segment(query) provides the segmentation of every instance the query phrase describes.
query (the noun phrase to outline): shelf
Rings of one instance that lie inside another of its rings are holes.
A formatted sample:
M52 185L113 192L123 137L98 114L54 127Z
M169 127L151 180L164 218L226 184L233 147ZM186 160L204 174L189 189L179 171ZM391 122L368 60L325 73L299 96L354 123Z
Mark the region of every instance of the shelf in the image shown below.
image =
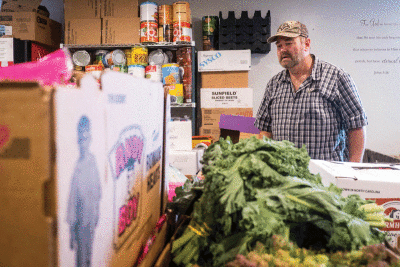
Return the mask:
M170 104L172 109L173 106L173 108L177 107L180 108L180 107L184 108L188 107L195 108L196 106L196 104L194 103L172 103Z
M178 43L174 42L156 43L152 43L144 44L146 43L132 44L106 44L88 45L66 44L60 44L61 48L65 47L71 49L81 49L85 48L88 49L93 48L91 49L102 48L108 49L117 48L127 48L135 46L141 46L151 48L163 48L170 49L189 46L195 46L195 42L193 41L190 43Z

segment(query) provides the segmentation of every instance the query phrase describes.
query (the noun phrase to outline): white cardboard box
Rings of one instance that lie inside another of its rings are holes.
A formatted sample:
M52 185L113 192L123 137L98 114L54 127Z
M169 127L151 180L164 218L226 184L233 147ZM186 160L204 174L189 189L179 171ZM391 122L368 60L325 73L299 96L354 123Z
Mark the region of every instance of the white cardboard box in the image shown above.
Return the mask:
M385 209L385 214L389 217L393 218L395 222L386 222L387 226L384 230L388 232L388 240L394 247L400 245L397 240L400 235L400 165L373 163L330 162L321 160L310 160L309 169L312 173L321 175L323 184L327 187L332 183L344 190L342 196L354 194L360 195L362 198L375 200L378 205L382 205Z
M251 50L220 50L216 51L198 51L198 72L217 71L249 71L251 68Z
M201 88L201 108L253 108L253 88Z
M171 121L169 124L170 129L169 133L170 149L173 150L191 150L192 148L192 121Z
M185 175L196 175L199 169L197 168L199 167L198 160L198 152L195 150L190 150L188 151L169 151L169 164L173 166L183 173Z

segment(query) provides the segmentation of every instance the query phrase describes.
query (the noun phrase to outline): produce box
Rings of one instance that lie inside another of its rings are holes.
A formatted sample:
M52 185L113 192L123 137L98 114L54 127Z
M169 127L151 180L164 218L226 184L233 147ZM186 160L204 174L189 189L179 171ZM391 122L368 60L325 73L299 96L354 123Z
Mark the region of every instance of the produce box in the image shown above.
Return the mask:
M251 68L251 50L220 50L216 51L215 50L211 51L198 51L198 72L217 71L249 71Z
M391 164L371 163L331 162L320 160L311 160L309 166L311 173L320 173L323 183L327 186L332 183L343 189L342 196L347 196L353 194L357 194L366 199L370 199L375 200L377 204L382 205L385 209L385 214L394 220L394 222L386 222L387 227L382 230L388 231L388 240L392 246L400 248L400 179L400 164Z
M89 247L91 257L82 259L90 261L91 266L133 266L139 255L141 247L146 243L162 213L162 184L164 128L164 98L162 85L116 72L109 72L102 76L100 92L98 82L89 74L82 79L80 88L61 87L51 90L46 90L34 83L0 83L0 165L3 182L0 188L2 208L0 212L0 249L2 253L1 266L79 266L78 253L84 246ZM87 233L82 225L90 225L92 230Z
M120 18L108 17L102 19L102 44L131 44L140 43L140 18L136 17L126 18Z
M47 45L55 47L59 47L61 42L62 29L62 25L59 23L35 12L0 12L0 25L12 26L13 37L18 38L22 40L29 40L38 42Z

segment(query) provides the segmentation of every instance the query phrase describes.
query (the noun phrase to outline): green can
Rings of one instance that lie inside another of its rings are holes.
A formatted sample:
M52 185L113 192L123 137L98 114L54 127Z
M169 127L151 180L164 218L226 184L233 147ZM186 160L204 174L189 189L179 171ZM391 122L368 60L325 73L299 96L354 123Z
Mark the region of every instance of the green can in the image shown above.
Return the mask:
M202 25L203 49L204 51L213 50L218 50L218 27L219 17L217 16L203 16L202 21Z

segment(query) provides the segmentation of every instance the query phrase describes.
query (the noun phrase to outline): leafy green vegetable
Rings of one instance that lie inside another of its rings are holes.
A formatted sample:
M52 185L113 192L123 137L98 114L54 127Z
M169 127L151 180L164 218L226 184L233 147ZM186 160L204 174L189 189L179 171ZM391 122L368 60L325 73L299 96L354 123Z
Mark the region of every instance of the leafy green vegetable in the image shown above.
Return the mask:
M278 142L267 138L262 139L252 138L240 140L237 144L233 144L228 136L227 140L222 138L208 148L203 157L204 190L202 196L194 205L191 222L180 238L173 242L174 263L188 265L198 263L202 266L222 266L238 254L244 254L252 249L257 241L267 244L273 234L280 234L295 241L301 246L329 250L354 250L366 245L382 242L385 237L378 231L372 231L370 224L364 221L364 216L359 207L370 202L357 197L342 198L340 189L333 185L327 188L323 186L320 175L311 174L308 168L310 158L305 148L297 148L291 143L287 141Z

